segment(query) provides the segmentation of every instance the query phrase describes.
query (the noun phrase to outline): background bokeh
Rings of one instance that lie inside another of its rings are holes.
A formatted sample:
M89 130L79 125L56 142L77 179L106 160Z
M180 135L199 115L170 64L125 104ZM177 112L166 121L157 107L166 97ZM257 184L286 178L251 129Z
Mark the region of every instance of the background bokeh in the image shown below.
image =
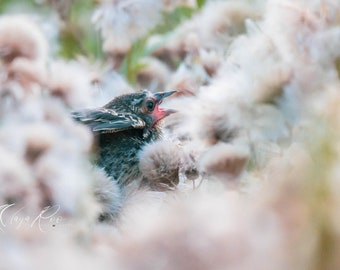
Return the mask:
M340 146L340 2L336 0L31 0L0 0L0 269L339 269L340 265ZM178 93L164 102L164 106L179 111L163 120L163 139L148 146L140 152L140 170L151 181L148 188L131 187L127 196L123 196L114 181L93 165L93 136L87 128L73 121L70 115L72 110L102 106L116 96L146 89L154 92L175 89ZM108 222L98 223L98 216L104 213L108 218Z

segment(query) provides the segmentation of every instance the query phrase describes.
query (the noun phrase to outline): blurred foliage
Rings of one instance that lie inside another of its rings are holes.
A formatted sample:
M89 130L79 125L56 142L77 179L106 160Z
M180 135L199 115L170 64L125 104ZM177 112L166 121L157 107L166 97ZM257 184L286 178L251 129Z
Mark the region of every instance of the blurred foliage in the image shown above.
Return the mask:
M151 47L147 47L147 39L152 35L156 34L163 35L163 39L165 43L166 38L166 34L170 32L174 29L181 23L192 16L196 10L192 8L183 6L179 6L169 13L164 12L163 15L162 23L158 25L142 38L133 43L122 64L120 69L120 73L127 79L130 84L135 85L137 77L138 72L145 66L143 63L143 58L149 56L158 46Z
M8 4L9 0L3 0L1 1L0 2L0 13L3 13L5 10Z
M313 222L311 225L315 232L318 232L316 240L317 242L312 270L313 269L334 269L332 264L336 261L334 257L337 246L336 245L336 240L337 235L332 218L332 212L335 210L331 208L334 204L332 193L332 186L331 182L332 176L332 169L337 158L334 146L337 140L336 133L332 127L326 122L321 120L316 123L318 127L308 143L311 152L312 162L309 173L308 181L305 181L304 189L307 202L313 218Z
M93 59L101 58L102 56L101 43L99 37L99 33L95 31L93 24L91 23L91 19L92 13L95 8L95 1L91 0L77 0L72 3L70 10L67 16L64 20L65 24L61 31L59 36L60 40L61 47L59 52L62 57L69 58L73 58L80 54L84 55Z
M195 13L196 9L190 7L182 6L178 6L180 7L176 7L173 11L169 13L163 12L163 16L162 23L155 27L149 34L164 34L172 30L181 23L186 20L191 18L194 13Z
M134 85L136 82L137 73L145 66L142 60L143 58L147 56L151 52L147 52L146 44L147 38L143 38L138 40L134 43L129 51L125 57L125 58L120 68L120 73L124 75L127 80L132 84Z
M94 61L99 59L104 61L104 57L102 51L102 43L99 31L95 31L95 27L91 22L92 14L99 2L95 0L75 0L63 1L11 0L0 0L0 12L31 13L38 13L44 16L50 16L52 12L59 14L60 21L58 37L59 43L57 54L62 57L68 59L72 59L81 54ZM169 12L163 12L163 17L162 22L153 29L146 35L132 44L131 48L125 57L119 71L131 84L135 85L138 72L144 67L143 58L149 56L161 44L151 47L147 47L147 41L150 36L157 34L163 37L163 42L166 42L166 37L179 25L190 18L204 6L206 0L196 0L196 8L185 6L179 6Z
M67 59L71 59L79 55L83 55L91 59L97 59L102 57L101 42L99 38L99 33L95 31L94 26L91 22L92 13L96 6L96 0L90 0L56 1L16 0L0 0L0 13L16 13L23 14L27 13L40 14L43 16L50 16L52 12L58 13L61 20L58 38L59 38L59 42L58 55Z
M338 58L335 63L338 75L338 78L340 78L340 58Z
M136 41L132 46L125 58L120 69L120 73L127 79L130 84L134 85L136 84L137 76L138 72L145 66L143 62L143 58L148 56L161 45L166 41L168 33L169 34L179 25L190 18L204 6L206 0L197 0L197 8L195 8L184 6L180 6L176 7L173 11L169 12L163 12L162 17L163 15L162 22L153 29L146 35L142 38ZM151 47L147 47L147 39L152 35L162 35L162 42L155 46Z
M196 0L197 6L199 9L203 7L206 1L207 0Z
M41 6L37 4L35 0L24 0L26 1L20 0L0 0L0 13L26 13L30 13L33 11L39 11L39 13L42 11Z

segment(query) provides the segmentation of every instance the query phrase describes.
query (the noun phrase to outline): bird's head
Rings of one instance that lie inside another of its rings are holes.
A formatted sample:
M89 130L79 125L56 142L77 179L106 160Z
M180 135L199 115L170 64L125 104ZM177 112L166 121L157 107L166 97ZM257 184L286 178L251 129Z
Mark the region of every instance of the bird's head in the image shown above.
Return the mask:
M151 93L150 91L145 90L141 92L123 95L116 98L111 102L104 106L107 108L112 109L118 112L135 113L139 117L144 120L148 127L153 127L161 120L167 116L171 114L177 112L174 110L161 108L160 105L166 97L168 97L177 91L159 92L155 93Z

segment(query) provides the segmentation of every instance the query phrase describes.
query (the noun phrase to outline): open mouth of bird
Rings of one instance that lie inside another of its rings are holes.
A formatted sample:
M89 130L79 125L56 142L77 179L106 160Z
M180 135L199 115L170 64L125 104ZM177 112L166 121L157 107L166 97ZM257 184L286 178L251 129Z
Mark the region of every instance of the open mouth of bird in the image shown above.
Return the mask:
M161 120L169 115L177 112L176 110L163 108L159 107L160 103L159 102L156 106L156 107L152 115L154 116L155 123L156 122L157 122Z
M163 92L154 94L155 99L156 97L157 103L154 110L152 114L154 121L154 126L161 120L171 114L177 112L176 110L163 108L159 107L160 104L162 104L163 100L167 97L177 92L175 91L171 91L167 92Z

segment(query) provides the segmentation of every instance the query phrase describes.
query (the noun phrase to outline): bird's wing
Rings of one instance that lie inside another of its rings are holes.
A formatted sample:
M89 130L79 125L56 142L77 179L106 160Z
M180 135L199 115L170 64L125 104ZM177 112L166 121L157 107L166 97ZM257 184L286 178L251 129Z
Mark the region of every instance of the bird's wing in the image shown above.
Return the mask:
M104 108L97 108L99 109L86 110L71 112L74 119L84 124L89 126L92 130L92 131L102 133L108 132L112 133L121 131L129 129L143 129L146 124L143 120L136 116L132 114L126 113L118 113L113 110Z

